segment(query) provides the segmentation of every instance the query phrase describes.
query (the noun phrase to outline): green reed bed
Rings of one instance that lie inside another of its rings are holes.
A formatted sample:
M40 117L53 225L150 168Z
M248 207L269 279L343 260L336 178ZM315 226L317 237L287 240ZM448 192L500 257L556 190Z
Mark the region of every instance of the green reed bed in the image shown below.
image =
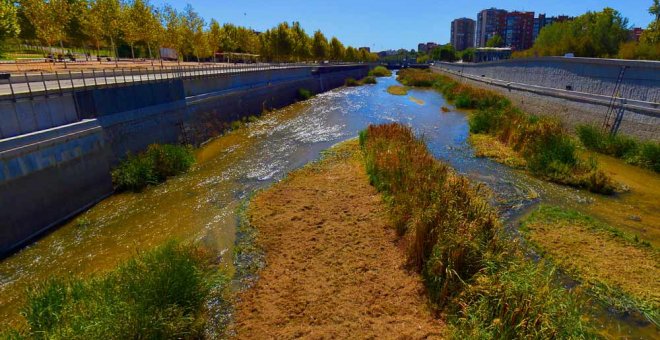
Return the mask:
M475 88L455 81L448 77L425 70L406 69L399 72L399 80L404 84L411 86L433 87L460 108L476 110L469 117L470 132L476 134L486 134L492 136L521 155L526 160L527 168L532 174L547 180L604 194L613 194L617 186L599 169L595 160L583 159L578 156L577 144L559 120L548 117L540 117L527 114L512 106L507 98L491 91Z
M158 184L165 181L169 177L178 175L187 172L194 163L195 159L191 146L153 144L149 146L145 152L135 155L129 154L112 172L113 183L118 190L126 190L139 191L150 185Z
M396 123L371 127L360 133L360 144L365 154L366 166L371 183L383 194L390 207L393 224L405 242L409 266L422 274L431 302L440 310L448 314L455 339L467 336L481 338L576 338L592 334L581 318L579 307L568 291L554 285L552 269L537 265L520 254L518 249L502 236L502 229L497 213L489 204L480 186L474 186L464 177L458 175L446 165L433 158L423 141L416 138L408 127Z
M140 254L106 274L88 279L70 278L52 278L36 285L29 290L26 304L22 313L27 321L27 328L19 330L14 330L4 334L8 338L99 339L103 338L136 339L203 338L205 330L207 301L225 300L228 281L212 262L213 256L201 248L177 243L172 241L151 251Z
M392 75L392 73L390 70L383 66L377 66L369 72L369 76L380 77L388 77Z
M603 131L603 130L591 125L582 125L577 127L576 131L579 138L583 145L588 149L622 159L628 163L655 171L660 173L660 143L651 141L643 142L631 137L620 135L612 135Z

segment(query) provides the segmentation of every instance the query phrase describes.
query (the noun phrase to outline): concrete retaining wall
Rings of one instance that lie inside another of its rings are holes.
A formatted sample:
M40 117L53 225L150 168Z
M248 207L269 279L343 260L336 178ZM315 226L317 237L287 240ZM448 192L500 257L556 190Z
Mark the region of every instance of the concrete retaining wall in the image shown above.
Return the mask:
M361 78L367 75L370 66L360 65L247 72L228 76L180 79L144 84L83 90L71 95L38 97L31 101L12 103L12 109L23 114L7 124L4 117L0 117L0 130L8 131L7 138L0 136L0 258L4 257L48 230L66 220L112 193L110 168L129 152L140 152L150 144L183 142L197 144L220 133L233 121L246 116L259 114L265 110L280 108L295 102L301 87L319 93L341 86L348 77ZM51 119L43 123L34 117L49 117L45 114L35 115L35 108L50 115ZM0 107L1 114L5 113L4 107Z
M516 59L494 62L473 64L465 63L438 63L437 66L457 72L518 83L541 86L565 90L569 87L574 91L607 96L612 96L621 67L627 67L617 96L624 98L656 103L660 103L660 62L654 61L638 61L580 58L545 57L544 58Z

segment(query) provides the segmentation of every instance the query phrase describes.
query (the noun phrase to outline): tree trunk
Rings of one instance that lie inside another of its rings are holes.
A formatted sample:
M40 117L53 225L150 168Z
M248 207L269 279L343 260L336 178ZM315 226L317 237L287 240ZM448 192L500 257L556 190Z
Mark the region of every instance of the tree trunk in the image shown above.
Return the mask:
M114 42L114 40L111 36L111 44L113 51L113 52L115 56L115 66L118 67L118 57L116 48Z
M60 40L60 44L61 50L63 56L64 68L67 69L66 56L65 54L64 56L64 49L62 40Z
M132 61L135 62L134 49L134 43L131 43L131 51Z

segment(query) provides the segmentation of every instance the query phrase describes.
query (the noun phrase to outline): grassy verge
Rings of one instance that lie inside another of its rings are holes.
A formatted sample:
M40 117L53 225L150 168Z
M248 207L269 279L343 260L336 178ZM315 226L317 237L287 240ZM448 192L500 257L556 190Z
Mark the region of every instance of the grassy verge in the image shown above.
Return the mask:
M582 125L577 127L577 134L580 140L585 147L591 150L616 157L624 160L628 163L655 171L660 173L660 143L656 142L643 142L627 136L619 135L611 135L594 126L588 125Z
M524 220L521 229L536 249L573 277L587 284L591 293L602 303L621 312L639 312L656 325L660 325L660 283L657 279L660 275L660 269L658 265L660 254L646 242L640 242L638 238L629 236L614 228L575 211L545 205L540 207Z
M516 247L504 240L497 214L489 204L480 187L471 185L467 179L454 173L449 167L433 158L423 141L416 138L410 129L399 124L371 126L360 134L360 144L364 150L367 170L371 182L384 196L390 207L393 224L404 241L410 266L422 274L432 303L439 309L452 316L449 321L454 328L454 338L576 338L589 336L591 331L581 318L579 306L570 293L554 285L552 268L534 263L522 256Z
M120 190L126 190L139 191L150 185L156 184L164 181L169 177L181 174L187 172L195 161L191 146L167 145L154 144L149 146L145 152L137 155L130 155L115 168L112 172L113 184Z
M388 77L392 75L392 73L390 70L383 66L377 66L369 72L369 76L380 77Z
M108 337L127 339L150 338L202 338L205 332L206 303L209 299L224 300L227 279L212 262L213 256L201 248L169 242L153 251L140 254L133 259L119 265L117 269L104 275L85 280L74 278L64 279L54 278L33 287L28 294L28 300L23 312L27 322L27 329L12 331L8 337L21 338L98 339Z
M398 78L404 85L415 86L432 87L443 93L447 99L454 102L457 107L467 109L476 109L469 117L470 131L474 134L485 134L495 137L499 142L524 158L528 170L538 177L554 182L605 194L613 194L617 187L609 177L599 170L595 160L583 159L578 156L577 144L558 120L547 117L540 117L527 114L512 106L509 100L502 96L490 91L473 88L464 84L460 84L445 76L422 70L407 69L399 72Z
M401 86L392 85L387 88L387 92L393 95L407 95L408 92L406 88L407 87Z

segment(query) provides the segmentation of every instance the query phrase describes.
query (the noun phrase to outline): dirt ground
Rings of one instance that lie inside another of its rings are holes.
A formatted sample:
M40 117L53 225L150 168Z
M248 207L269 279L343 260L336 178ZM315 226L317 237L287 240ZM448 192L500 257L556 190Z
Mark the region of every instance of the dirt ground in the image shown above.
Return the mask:
M445 324L433 316L427 304L423 284L418 275L405 269L405 255L398 245L395 231L389 226L385 207L379 194L370 186L358 150L357 141L350 141L332 149L323 161L308 166L291 174L288 178L256 196L251 203L249 211L250 221L258 230L258 243L266 253L266 266L260 273L257 283L239 296L234 326L238 338L247 339L278 338L395 338L412 339L441 337Z

